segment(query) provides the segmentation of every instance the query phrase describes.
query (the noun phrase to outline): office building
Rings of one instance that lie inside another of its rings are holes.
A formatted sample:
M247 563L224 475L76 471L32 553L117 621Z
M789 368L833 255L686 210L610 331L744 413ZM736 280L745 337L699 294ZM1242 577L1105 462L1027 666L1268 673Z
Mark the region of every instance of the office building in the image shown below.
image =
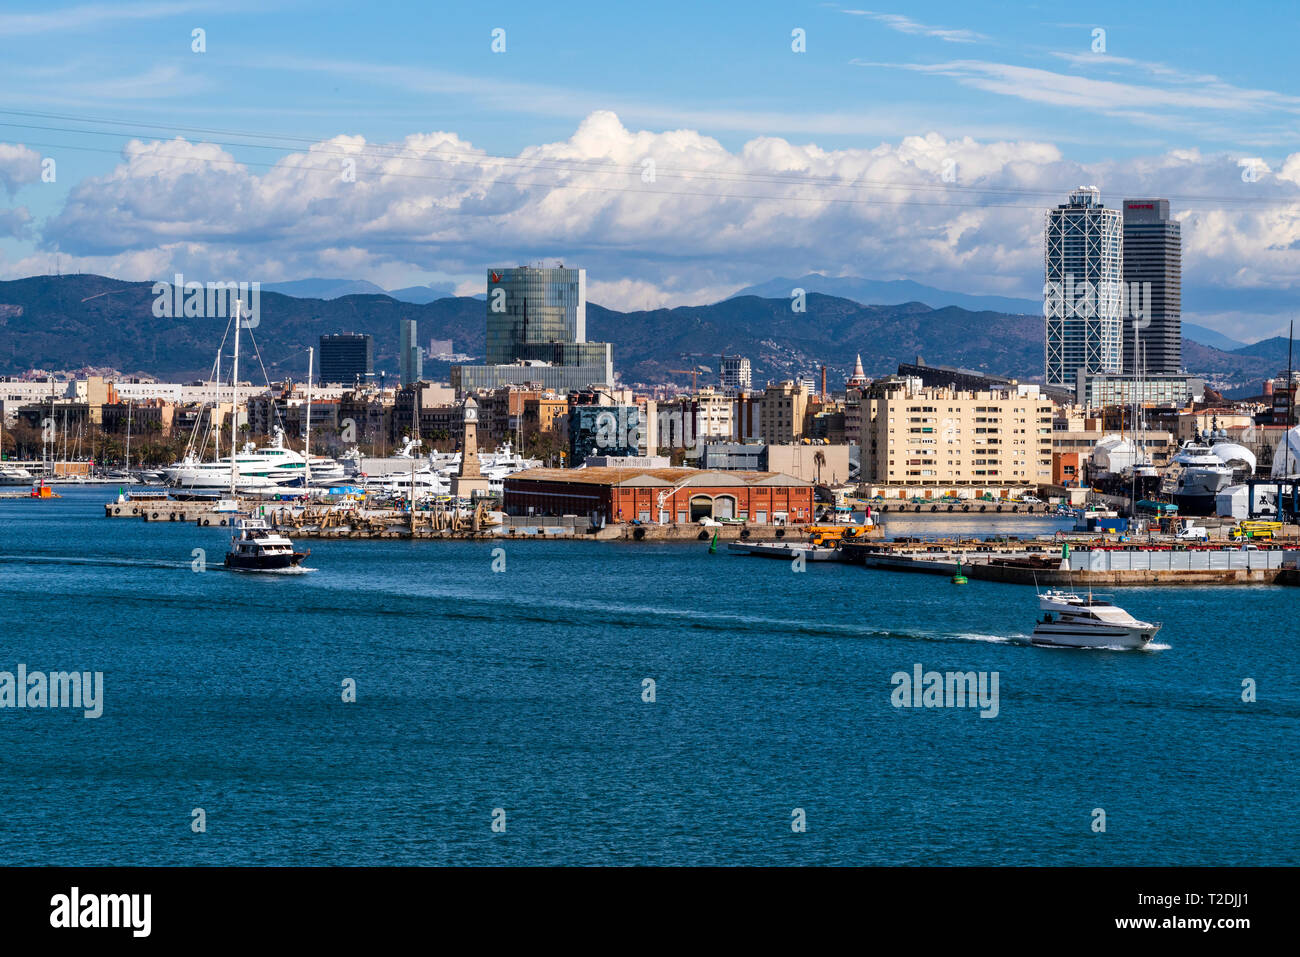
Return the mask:
M373 338L366 334L335 334L321 336L319 340L319 382L354 386L359 382L363 384L373 378Z
M1045 382L1050 386L1068 386L1074 383L1077 372L1119 372L1122 367L1124 323L1122 312L1123 251L1121 211L1104 207L1096 187L1080 187L1069 194L1068 202L1048 211L1045 220L1045 282L1044 286L1045 344Z
M1123 205L1123 276L1128 295L1129 307L1125 316L1123 366L1125 373L1176 376L1181 370L1181 243L1180 222L1170 219L1168 199L1127 199ZM1135 343L1141 339L1141 362L1135 355Z
M1145 405L1180 408L1204 400L1205 382L1202 377L1173 374L1146 374L1141 376L1098 374L1087 374L1080 370L1076 375L1075 404L1087 408L1102 408L1112 406L1131 407L1135 401Z
M421 380L423 376L422 351L418 343L417 320L403 319L399 321L400 335L399 358L399 370L401 385L405 387Z
M452 366L451 379L458 391L493 389L503 385L534 383L549 391L567 391L595 384L613 384L612 345L586 341L586 277L584 269L523 266L488 270L487 283L486 320L486 364L481 366Z

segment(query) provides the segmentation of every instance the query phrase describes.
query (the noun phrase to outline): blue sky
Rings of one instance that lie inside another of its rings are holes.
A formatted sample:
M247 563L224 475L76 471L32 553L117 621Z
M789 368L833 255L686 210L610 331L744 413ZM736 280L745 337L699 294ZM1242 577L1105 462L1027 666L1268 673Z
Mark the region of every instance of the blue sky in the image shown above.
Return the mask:
M919 280L951 289L1032 296L1041 284L1041 209L1079 182L1096 182L1115 204L1125 195L1170 195L1184 227L1188 287L1241 288L1243 309L1184 310L1232 334L1255 339L1283 321L1251 300L1251 289L1277 294L1300 281L1300 143L1293 48L1300 13L1274 4L1092 3L1085 6L940 3L864 7L855 3L445 4L129 0L65 5L6 3L0 23L0 276L46 271L42 262L145 279L175 268L276 280L318 275L371 279L389 287L423 281L480 282L484 266L552 255L588 265L596 300L622 306L700 301L773 276L811 271ZM354 149L365 190L340 192L323 169L280 175L305 156L326 167ZM650 158L660 174L642 196L639 169ZM155 145L148 162L123 154L130 141ZM35 159L56 159L56 182L41 182ZM491 51L493 29L505 29L505 53ZM794 28L806 32L806 53L791 50ZM203 29L207 52L191 51L193 29ZM1259 175L1244 181L1241 163L1258 164ZM398 151L402 170L382 167Z

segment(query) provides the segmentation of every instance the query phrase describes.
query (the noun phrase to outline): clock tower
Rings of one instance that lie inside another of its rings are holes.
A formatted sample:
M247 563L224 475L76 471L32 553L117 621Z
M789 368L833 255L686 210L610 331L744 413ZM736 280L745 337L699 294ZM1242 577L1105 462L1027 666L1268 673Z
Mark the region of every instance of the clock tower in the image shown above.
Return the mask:
M466 398L463 408L463 441L460 466L456 476L451 479L451 494L459 498L472 498L475 494L484 495L489 491L489 480L481 475L477 450L478 404L472 395Z

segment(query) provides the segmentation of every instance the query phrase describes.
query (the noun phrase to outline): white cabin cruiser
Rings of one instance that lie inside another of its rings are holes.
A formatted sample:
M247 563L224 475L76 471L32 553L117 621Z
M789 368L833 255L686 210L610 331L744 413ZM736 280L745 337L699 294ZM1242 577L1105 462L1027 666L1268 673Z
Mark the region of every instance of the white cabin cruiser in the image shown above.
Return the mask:
M1146 647L1161 627L1160 623L1149 623L1137 620L1126 611L1101 597L1049 589L1039 595L1040 610L1044 612L1042 620L1037 623L1031 637L1032 644L1080 648L1140 649Z
M30 486L36 481L36 477L27 469L15 466L0 465L0 486Z
M297 552L289 538L269 528L265 520L258 518L248 518L237 521L236 533L225 559L225 566L232 570L255 571L273 571L297 567L310 552Z

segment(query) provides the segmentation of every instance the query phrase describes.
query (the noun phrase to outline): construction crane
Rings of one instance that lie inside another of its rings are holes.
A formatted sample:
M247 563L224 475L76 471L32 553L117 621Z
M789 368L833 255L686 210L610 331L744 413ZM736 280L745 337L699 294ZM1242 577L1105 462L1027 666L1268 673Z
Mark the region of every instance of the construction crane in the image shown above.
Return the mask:
M725 370L726 362L728 353L724 352L718 353L680 353L678 357L684 360L689 360L693 358L700 358L719 359L720 361L718 368L718 380L721 385ZM712 366L700 365L699 367L701 374L712 374Z
M697 384L699 374L708 374L707 370L702 371L698 369L692 370L668 369L666 371L672 374L677 374L690 375L692 378L692 392L698 391Z

